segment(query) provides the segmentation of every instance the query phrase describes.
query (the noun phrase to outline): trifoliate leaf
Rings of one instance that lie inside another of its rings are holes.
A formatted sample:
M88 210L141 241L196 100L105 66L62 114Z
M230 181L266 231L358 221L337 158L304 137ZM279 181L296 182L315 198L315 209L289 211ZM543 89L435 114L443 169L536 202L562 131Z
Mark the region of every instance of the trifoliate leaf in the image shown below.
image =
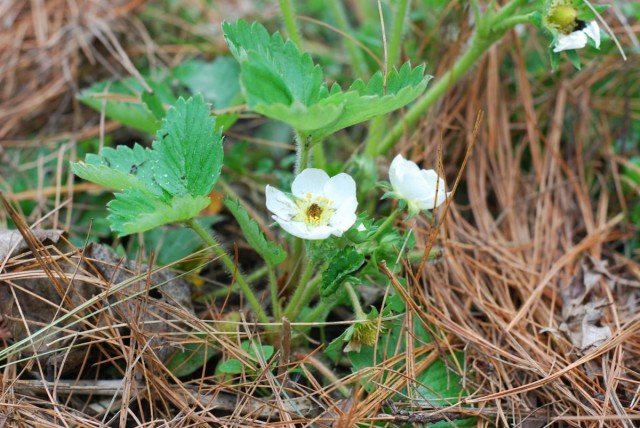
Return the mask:
M82 178L122 191L108 204L110 227L121 235L143 232L164 224L185 221L193 218L210 203L209 194L220 173L223 155L221 134L215 130L215 119L210 116L210 111L200 95L185 101L180 97L175 106L168 110L151 151L136 144L133 148L123 146L103 149L100 155L87 155L85 161L72 164L73 171Z
M335 257L330 260L329 266L322 276L322 281L320 293L322 297L330 297L350 275L350 274L358 270L365 262L365 257L353 247L349 246L340 250Z
M153 151L157 153L158 162L155 168L154 177L158 184L169 193L173 195L181 195L204 196L209 194L221 171L223 157L222 136L219 131L215 131L215 120L210 114L209 108L205 103L201 95L185 100L181 97L175 105L169 109L153 144Z
M223 31L231 52L241 65L241 83L248 105L254 110L268 117L285 122L297 130L306 132L316 138L321 138L346 127L365 121L397 109L411 102L424 91L430 76L424 76L424 66L413 69L407 64L399 70L393 70L384 80L381 73L375 74L368 83L357 81L345 92L336 84L328 91L321 68L313 62L308 54L300 52L297 46L290 41L286 41L277 33L272 35L259 23L250 24L241 20L233 24L223 23Z
M115 194L116 198L109 203L108 207L111 214L108 217L112 229L122 236L149 230L164 224L185 221L195 217L210 204L210 199L206 196L196 196L186 195L174 197L167 202L146 191L135 189L128 189L123 192Z
M299 130L310 130L326 126L336 120L342 111L342 97L329 97L321 68L314 64L309 54L300 52L292 41L284 41L278 32L271 36L260 23L249 24L241 19L234 24L223 23L223 33L232 53L241 65L241 81L244 94L250 107L261 114L287 123Z
M272 265L276 265L281 263L286 259L287 254L281 246L267 240L257 223L251 217L244 207L238 201L227 198L223 201L225 205L233 215L240 226L245 237L250 246L255 249L266 262Z

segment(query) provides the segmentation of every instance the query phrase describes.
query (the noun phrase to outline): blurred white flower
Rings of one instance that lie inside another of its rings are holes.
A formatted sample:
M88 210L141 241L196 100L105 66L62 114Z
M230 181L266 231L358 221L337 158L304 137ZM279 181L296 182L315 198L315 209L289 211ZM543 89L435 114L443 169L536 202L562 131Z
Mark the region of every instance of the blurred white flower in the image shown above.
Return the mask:
M567 50L581 49L586 46L589 38L593 40L596 48L599 48L600 44L600 29L596 21L591 21L582 28L565 35L559 34L553 50L555 53Z
M390 166L389 172L389 176L394 195L400 199L405 200L408 204L410 212L416 212L420 210L428 210L433 209L441 205L450 194L446 192L445 181L433 170L428 170L420 169L413 161L407 160L400 154L395 157Z
M355 223L357 203L356 194L356 184L352 177L345 173L341 173L331 178L324 170L309 168L302 171L292 182L291 196L271 186L266 185L266 206L273 214L273 219L285 230L293 235L304 239L315 240L325 239L332 235L339 237Z

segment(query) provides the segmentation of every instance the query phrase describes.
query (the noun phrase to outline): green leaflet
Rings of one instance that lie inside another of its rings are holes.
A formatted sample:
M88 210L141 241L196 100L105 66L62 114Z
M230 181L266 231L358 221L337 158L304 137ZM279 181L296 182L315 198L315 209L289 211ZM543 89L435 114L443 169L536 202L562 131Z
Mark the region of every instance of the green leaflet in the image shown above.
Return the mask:
M319 139L346 127L351 126L403 107L419 96L425 89L430 76L424 76L424 65L413 69L407 63L398 70L392 70L385 81L381 73L376 73L367 84L359 80L353 83L345 92L336 84L328 91L322 70L318 65L314 65L310 55L300 52L294 43L286 41L277 33L270 35L261 24L240 20L235 23L223 23L223 31L231 52L240 64L242 88L247 102L252 109L268 117L285 122L300 131L305 131L314 138Z
M334 294L342 283L349 278L350 274L358 270L365 263L365 257L353 247L349 246L340 250L331 260L329 266L322 276L322 281L320 293L323 298L329 297Z
M210 198L203 196L195 196L188 195L175 197L168 201L163 200L150 193L136 189L129 189L114 195L117 197L108 204L110 214L107 218L110 222L111 228L121 236L146 231L165 224L185 221L195 217L210 204Z
M272 265L277 265L283 262L286 258L287 254L280 245L268 241L260 229L257 223L252 219L247 211L238 201L229 198L225 198L224 203L239 224L247 241L251 247L255 249L266 262Z
M424 75L425 66L422 65L412 69L409 63L405 63L399 70L393 69L387 77L386 86L381 72L375 73L367 83L360 80L355 81L346 92L341 92L344 105L343 112L336 121L321 129L316 130L311 134L319 137L324 137L345 128L371 119L398 109L408 104L420 95L425 89L432 76Z
M181 98L167 112L152 149L145 149L137 144L132 148L124 146L103 149L100 155L87 155L85 161L72 164L73 172L85 179L120 191L108 205L110 213L108 217L112 229L122 236L149 230L164 224L185 221L194 217L210 203L209 194L219 176L223 159L222 136L215 128L215 121L201 96L185 100Z
M169 109L153 144L153 151L157 153L158 162L154 177L160 186L172 195L208 195L219 176L223 161L222 134L215 130L215 119L210 114L209 108L205 103L201 95L186 100L180 98L174 107Z

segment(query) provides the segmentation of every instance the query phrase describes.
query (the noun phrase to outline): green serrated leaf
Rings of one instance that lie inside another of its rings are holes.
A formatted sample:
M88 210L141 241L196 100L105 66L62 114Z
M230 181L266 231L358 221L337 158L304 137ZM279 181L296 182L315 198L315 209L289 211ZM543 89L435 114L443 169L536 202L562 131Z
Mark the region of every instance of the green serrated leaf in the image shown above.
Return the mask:
M337 254L331 261L327 270L323 273L320 293L323 299L333 294L351 274L359 269L365 263L365 257L353 247L349 246L340 250Z
M205 196L195 196L188 195L175 197L166 202L150 192L137 189L128 189L121 193L117 193L115 199L108 204L110 215L108 216L112 229L122 237L134 233L143 232L164 224L185 221L195 217L210 204L210 199Z
M129 188L146 190L158 195L162 191L152 179L152 168L156 161L153 152L136 144L132 148L122 145L115 148L104 147L99 155L88 154L83 162L71 163L74 173L82 178L113 189L122 190Z
M238 201L229 198L225 198L224 203L227 208L232 214L240 226L243 233L250 246L255 249L266 262L272 265L277 265L283 262L288 255L280 245L268 241L260 229L259 225L252 219L247 211Z
M289 105L280 103L268 104L258 104L253 107L255 111L266 116L289 124L292 128L303 131L311 131L328 126L336 121L340 116L343 110L344 106L342 94L338 96L334 96L326 98L311 106L306 106L296 101Z
M322 71L320 67L314 64L309 54L300 52L295 44L289 40L285 42L278 32L270 36L265 27L256 22L250 24L243 20L239 20L235 23L223 23L223 30L224 35L231 52L241 65L241 80L247 101L252 106L257 104L290 103L297 101L305 105L310 106L327 95ZM262 85L265 79L269 81L269 85Z
M169 193L173 195L183 195L202 196L209 195L220 174L223 161L222 134L215 130L215 119L210 114L210 110L201 95L185 100L181 97L175 105L169 109L153 144L153 149L157 154L157 164L154 174L154 178L159 185Z
M430 77L424 75L424 66L413 69L407 63L399 70L393 70L385 80L379 72L367 82L357 81L344 93L337 84L328 91L321 68L315 65L308 54L300 52L294 43L286 41L277 33L272 35L259 23L249 24L241 19L233 24L224 22L223 31L231 52L240 64L242 88L249 106L254 110L268 117L286 122L295 129L308 132L316 138L321 138L339 130L387 113L407 105L423 92Z
M380 71L375 74L368 83L357 81L343 94L344 109L336 122L311 133L318 138L329 135L337 131L398 109L410 103L423 93L432 76L424 75L424 65L411 69L409 63L405 63L400 70L394 70L389 74L385 88Z

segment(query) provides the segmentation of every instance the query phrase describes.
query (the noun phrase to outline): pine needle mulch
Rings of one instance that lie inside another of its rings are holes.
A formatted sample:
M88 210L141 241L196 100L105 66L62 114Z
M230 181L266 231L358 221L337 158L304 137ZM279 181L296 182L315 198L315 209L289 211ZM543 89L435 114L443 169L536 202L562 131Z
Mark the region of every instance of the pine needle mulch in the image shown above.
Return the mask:
M524 44L511 35L424 117L420 129L397 145L414 159L432 166L440 156L450 185L459 174L454 203L439 212L437 229L417 218L400 224L412 228L423 249L439 248L443 257L420 268L407 266L408 291L398 285L408 308L403 334L411 338L416 322L432 332L433 341L380 362L366 373L375 390L365 395L360 382L363 373L345 376L320 356L321 343L303 352L290 346L291 327L286 325L272 360L255 360L241 342L267 343L271 339L251 320L226 317L224 305L210 305L196 313L167 306L149 307L148 272L127 267L129 281L116 284L93 268L103 263L118 269L118 261L95 260L69 244L42 246L36 238L29 239L32 253L4 260L0 286L19 294L25 277L92 285L91 292L77 297L79 304L65 303L65 290L48 307L76 323L56 325L47 341L32 343L33 356L3 369L0 396L0 426L236 426L370 426L383 420L393 426L453 421L473 416L482 426L638 426L640 418L640 266L627 246L633 225L628 224L619 171L626 161L618 148L638 114L622 88L638 74L640 64L636 55L623 64L619 57L591 57L579 73L568 66L532 77L525 72L523 50L540 48L541 41L532 36ZM73 55L63 55L69 44L56 42L70 36L59 17L17 13L14 18L23 30L11 39L22 51L8 49L4 37L0 57L13 67L0 75L4 93L0 111L0 138L25 135L50 123L59 131L77 131L72 121L62 124L41 113L70 100L64 87L78 80L78 57L85 54L81 37L74 39ZM180 380L166 369L166 359L158 353L158 337L175 349L198 345L214 348L220 355L254 364L253 370L224 379L203 370ZM410 395L398 400L398 393L416 387L416 374L433 361L464 351L464 364L450 364L449 370L461 373L467 395L454 405L437 407ZM52 79L33 79L29 72L54 72L28 49L46 49L50 58L64 57ZM0 343L12 344L8 323L26 321L4 317L0 322ZM159 332L150 328L149 313L172 328ZM128 302L126 318L119 315L110 302ZM39 351L41 344L57 351L53 363ZM456 49L447 49L440 67L455 58ZM612 26L625 45L628 28ZM505 74L500 65L511 61L515 73ZM138 5L122 1L110 12ZM89 366L93 378L75 376ZM391 285L401 280L388 272ZM606 76L609 86L596 85ZM42 118L27 124L25 118Z

